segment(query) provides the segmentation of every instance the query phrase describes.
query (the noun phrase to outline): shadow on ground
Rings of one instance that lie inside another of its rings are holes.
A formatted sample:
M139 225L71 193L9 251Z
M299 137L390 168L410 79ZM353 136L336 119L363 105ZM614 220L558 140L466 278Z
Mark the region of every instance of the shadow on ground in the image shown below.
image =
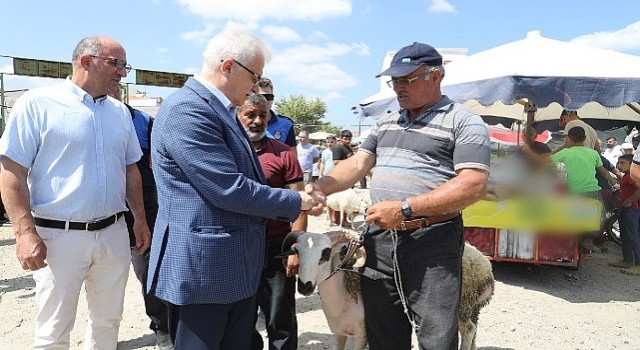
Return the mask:
M35 287L35 282L30 274L27 276L21 276L13 278L0 280L0 295L3 294L12 292L20 290L33 290Z
M4 246L8 246L15 245L16 243L15 238L11 238L9 239L4 239L0 240L0 247Z
M640 285L638 277L625 275L619 272L619 269L608 266L608 262L619 260L621 256L621 248L612 243L607 243L609 250L604 253L594 253L583 255L580 266L576 271L562 267L506 262L493 262L494 277L499 281L503 283L541 292L575 303L619 301L634 302L640 299ZM589 293L575 293L580 289L589 291Z
M137 338L124 341L118 342L117 347L118 350L122 350L137 349L143 348L151 346L155 346L156 342L155 334L145 334L145 335Z

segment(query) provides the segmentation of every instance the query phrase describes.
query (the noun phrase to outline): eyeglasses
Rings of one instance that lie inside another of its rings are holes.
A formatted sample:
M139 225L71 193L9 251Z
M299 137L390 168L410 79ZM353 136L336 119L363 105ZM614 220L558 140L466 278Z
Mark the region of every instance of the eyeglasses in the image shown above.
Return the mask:
M254 72L250 69L245 66L236 60L234 59L232 59L234 63L238 64L241 67L251 74L253 76L254 84L256 84L260 81L261 77L262 76Z
M264 94L260 94L268 101L273 101L274 99L274 94L266 93L262 93Z
M95 55L90 55L90 57L95 58L96 58L109 62L115 67L118 69L125 69L128 74L132 69L132 66L130 65L125 61L113 58L111 58Z
M415 81L422 77L423 77L429 74L429 72L426 72L420 75L419 75L412 78L394 78L386 82L387 84L390 88L399 87L404 87L409 86Z

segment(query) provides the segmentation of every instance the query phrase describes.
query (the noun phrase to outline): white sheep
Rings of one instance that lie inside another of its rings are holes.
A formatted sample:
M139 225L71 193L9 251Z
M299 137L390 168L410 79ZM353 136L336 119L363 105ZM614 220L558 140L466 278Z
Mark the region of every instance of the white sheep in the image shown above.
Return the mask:
M342 226L343 218L346 218L351 224L351 228L354 229L353 224L353 219L356 213L364 214L367 207L371 206L372 202L370 198L369 189L364 189L356 190L352 188L329 195L326 199L327 207L340 213L339 218L339 226ZM331 222L331 217L329 217L329 221Z
M330 329L336 337L336 349L343 350L348 336L355 336L354 349L364 349L367 344L364 322L364 309L357 276L353 277L354 273L341 271L332 274L343 258L345 247L351 236L342 232L330 232L322 234L297 231L291 233L283 244L283 251L290 250L288 254L297 253L300 259L298 278L298 291L303 295L311 295L317 286L321 297L322 307ZM495 284L491 264L488 259L473 246L465 243L462 268L462 292L458 319L461 342L460 350L476 350L475 342L479 312L481 308L488 304L493 293ZM356 257L358 261L354 266L363 266L365 255L364 249L360 248Z
M364 311L360 286L360 276L352 272L339 271L331 275L332 271L336 269L342 259L351 236L341 231L328 232L324 234L295 231L288 235L283 244L283 251L287 254L298 254L300 261L298 276L298 292L306 296L311 295L317 287L321 298L322 308L329 327L336 339L336 349L341 350L345 348L347 336L355 336L354 349L361 350L366 348L367 342L364 320ZM361 266L364 262L364 248L359 248L354 266Z

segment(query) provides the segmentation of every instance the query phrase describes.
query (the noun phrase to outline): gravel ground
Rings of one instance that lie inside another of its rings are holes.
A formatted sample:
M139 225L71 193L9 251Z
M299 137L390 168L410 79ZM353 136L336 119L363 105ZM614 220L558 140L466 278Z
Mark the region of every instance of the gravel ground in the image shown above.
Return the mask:
M621 258L621 249L609 242L609 252L585 255L579 269L574 271L559 267L548 267L514 263L495 263L496 291L490 304L481 311L477 343L481 350L534 349L640 349L640 277L626 276L606 264ZM34 327L34 283L30 272L22 271L15 257L15 243L9 224L0 229L0 314L3 320L0 324L0 349L26 349L31 347ZM154 349L154 334L147 328L148 321L144 313L139 284L131 271L126 294L124 318L121 325L118 349ZM315 295L308 297L298 297L299 348L315 350L332 348L333 340L321 310L319 297ZM82 296L71 341L73 350L82 348L86 314L86 304ZM328 230L325 215L310 219L310 231L321 232Z

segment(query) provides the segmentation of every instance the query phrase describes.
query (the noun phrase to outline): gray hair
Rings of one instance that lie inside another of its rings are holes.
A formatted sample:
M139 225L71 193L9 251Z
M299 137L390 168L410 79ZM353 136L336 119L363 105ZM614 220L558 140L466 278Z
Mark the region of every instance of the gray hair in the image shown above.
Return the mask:
M102 44L99 37L95 36L91 36L82 39L76 46L72 54L72 60L71 58L72 63L76 63L82 55L87 54L94 55L98 55L102 46Z
M240 112L244 110L244 106L249 105L256 105L267 106L267 102L268 102L265 97L261 94L252 93L246 96L248 97L242 105L238 107L238 112Z
M443 78L445 75L445 70L444 65L439 65L437 66L427 66L427 73L429 73L429 74L435 70L437 70L441 72Z
M271 57L271 53L266 44L254 34L250 32L242 30L229 30L218 34L210 40L203 54L203 61L202 72L211 72L217 69L223 60L229 58L237 60L242 63L250 62L261 55L264 57L265 63L269 61Z

